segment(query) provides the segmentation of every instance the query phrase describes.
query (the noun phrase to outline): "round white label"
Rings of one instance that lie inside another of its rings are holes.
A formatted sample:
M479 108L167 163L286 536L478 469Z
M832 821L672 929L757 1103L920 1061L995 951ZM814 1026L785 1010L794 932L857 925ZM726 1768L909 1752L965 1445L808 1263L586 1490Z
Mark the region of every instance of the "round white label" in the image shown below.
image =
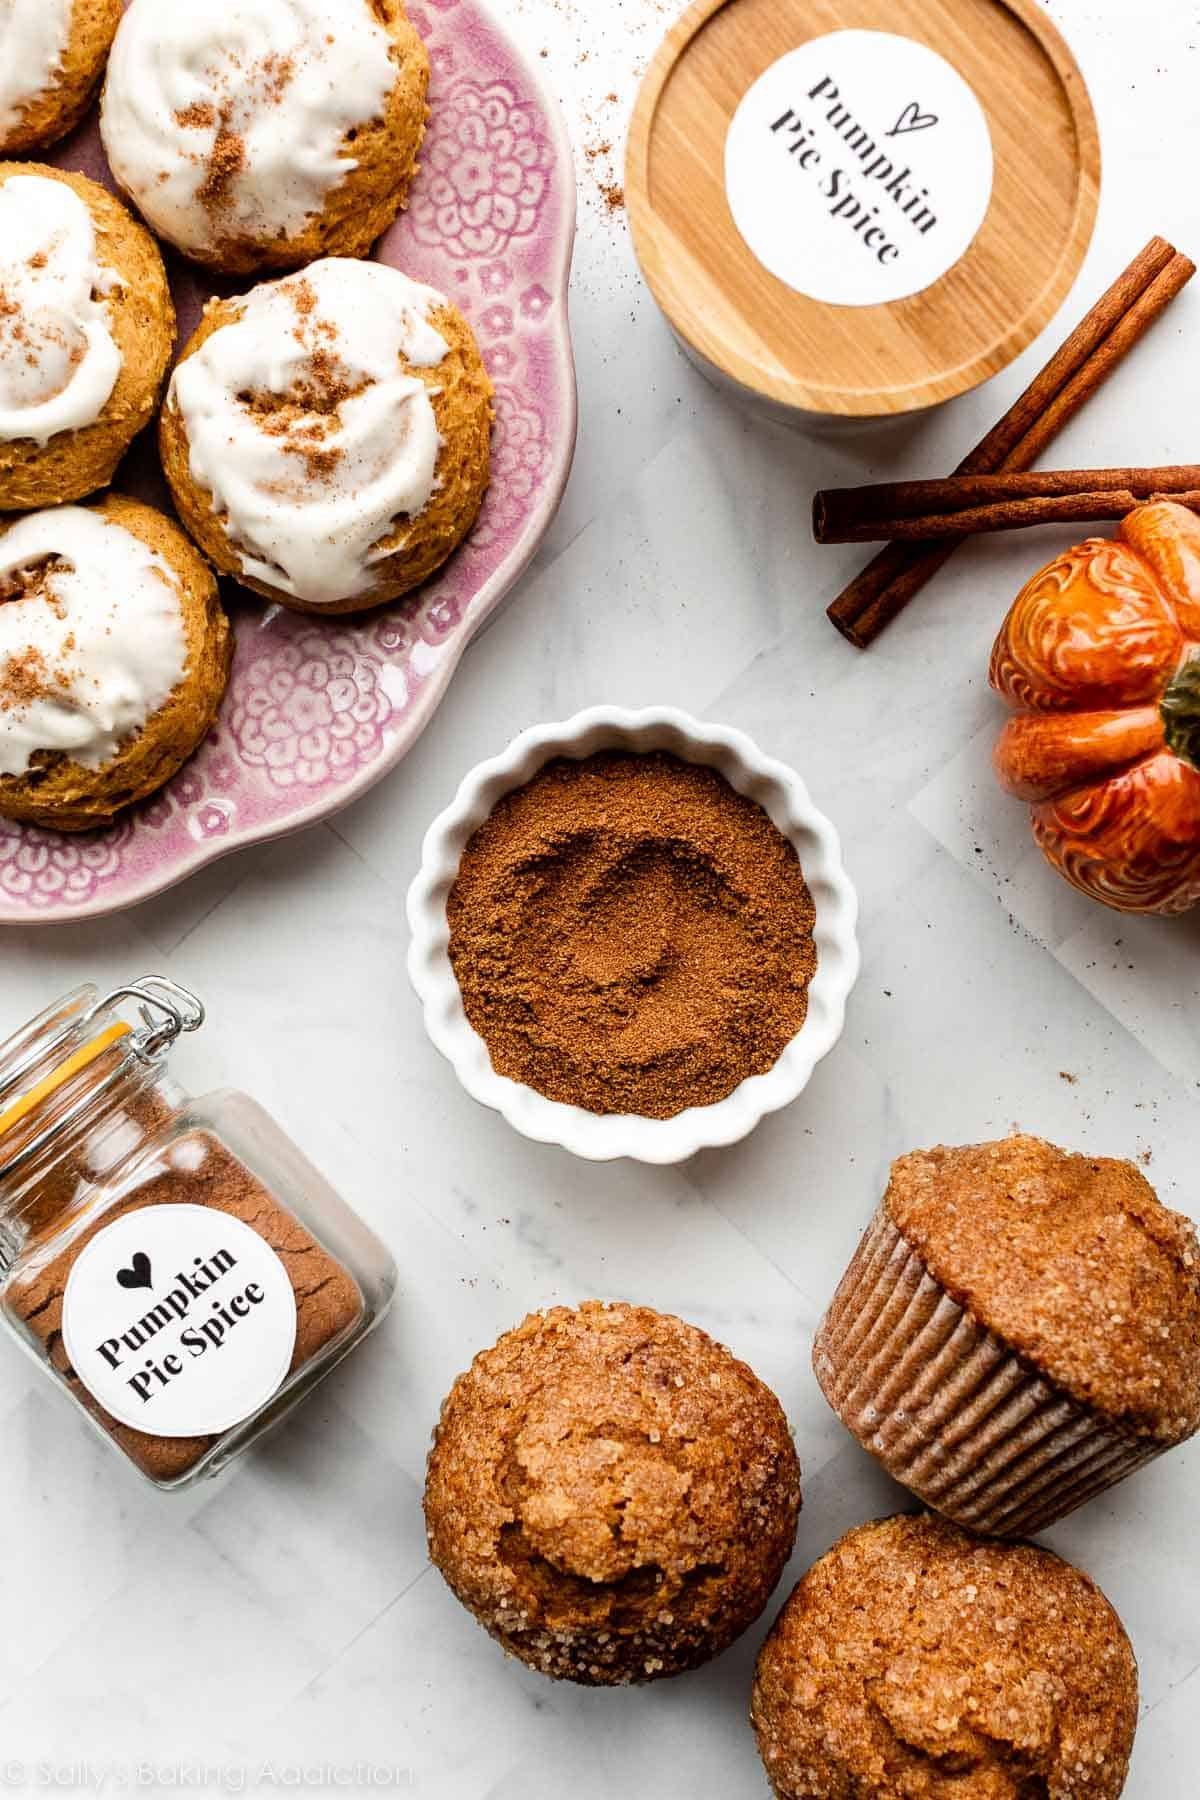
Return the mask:
M295 1292L280 1257L258 1233L238 1219L213 1208L191 1204L161 1204L132 1210L90 1239L71 1269L63 1301L63 1339L72 1367L93 1397L119 1422L155 1436L210 1436L240 1423L273 1396L287 1375L294 1350L297 1318Z
M736 227L760 263L795 290L825 303L863 307L898 300L928 288L965 254L987 214L993 185L993 151L986 117L974 92L949 62L924 44L885 31L845 30L817 37L780 58L748 89L733 118L726 138L724 179Z

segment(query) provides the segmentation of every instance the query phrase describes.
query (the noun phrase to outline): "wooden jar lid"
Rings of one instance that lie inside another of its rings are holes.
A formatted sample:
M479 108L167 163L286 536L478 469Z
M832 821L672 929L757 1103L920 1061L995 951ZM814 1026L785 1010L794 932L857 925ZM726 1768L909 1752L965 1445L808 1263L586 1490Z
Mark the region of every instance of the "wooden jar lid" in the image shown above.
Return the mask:
M900 414L948 400L1004 369L1050 321L1075 280L1091 236L1098 201L1100 158L1096 121L1079 67L1037 0L706 0L696 0L667 36L644 81L633 120L625 185L636 250L647 281L674 329L702 362L760 400L800 413L865 417ZM993 185L982 224L962 257L921 291L883 304L844 305L813 298L772 274L749 247L734 221L725 183L725 145L731 122L749 88L778 60L811 40L843 31L888 32L930 47L965 80L982 108L992 143Z

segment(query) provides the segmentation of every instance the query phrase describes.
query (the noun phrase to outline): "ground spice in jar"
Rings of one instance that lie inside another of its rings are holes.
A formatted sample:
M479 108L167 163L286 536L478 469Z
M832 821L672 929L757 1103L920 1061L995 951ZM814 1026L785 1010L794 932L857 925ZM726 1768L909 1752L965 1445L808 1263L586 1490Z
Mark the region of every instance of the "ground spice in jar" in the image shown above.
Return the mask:
M641 754L613 751L574 761L558 758L502 800L466 846L449 900L450 954L468 1019L487 1045L495 1070L557 1100L595 1111L668 1118L691 1106L716 1103L750 1076L767 1072L805 1021L809 985L815 972L814 907L794 848L757 803L737 793L718 772L661 752Z
M55 1254L52 1248L70 1188L84 1189L94 1178L85 1144L47 1173L44 1186L29 1195L27 1217L47 1246L47 1254L34 1255L6 1289L5 1309L39 1343L68 1390L152 1481L175 1481L197 1465L219 1439L214 1436L159 1436L127 1426L106 1412L73 1370L63 1340L63 1301L70 1272L92 1238L131 1211L170 1204L211 1207L249 1225L278 1255L294 1290L297 1322L290 1374L362 1317L363 1301L355 1279L272 1196L237 1157L205 1129L172 1138L131 1191ZM145 1139L168 1126L173 1113L154 1091L139 1094L117 1120L109 1120L91 1142L102 1160L121 1131Z
M205 1023L203 1003L167 977L151 974L102 996L89 982L51 1005L0 1044L0 1320L146 1478L172 1488L215 1472L277 1422L383 1318L395 1292L396 1266L384 1247L256 1102L233 1089L194 1099L167 1074L166 1062L178 1038Z

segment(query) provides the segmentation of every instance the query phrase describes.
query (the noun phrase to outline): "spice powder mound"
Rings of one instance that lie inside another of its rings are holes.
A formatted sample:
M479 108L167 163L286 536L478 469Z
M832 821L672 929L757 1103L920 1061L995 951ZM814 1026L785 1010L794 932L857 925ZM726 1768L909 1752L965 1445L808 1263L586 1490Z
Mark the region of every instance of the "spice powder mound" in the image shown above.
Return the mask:
M468 1019L487 1044L494 1070L557 1100L595 1111L668 1118L689 1107L719 1102L748 1077L768 1071L803 1024L816 963L813 904L795 850L757 803L737 793L719 773L664 753L604 752L579 761L555 759L525 786L505 796L467 844L448 903L450 954Z

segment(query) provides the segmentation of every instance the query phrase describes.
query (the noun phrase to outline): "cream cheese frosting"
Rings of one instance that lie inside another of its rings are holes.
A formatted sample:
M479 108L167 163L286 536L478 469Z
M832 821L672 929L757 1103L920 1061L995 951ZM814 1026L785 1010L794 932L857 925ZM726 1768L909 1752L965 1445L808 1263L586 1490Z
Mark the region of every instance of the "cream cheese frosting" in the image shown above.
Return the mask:
M98 420L119 378L123 358L111 332L103 295L119 283L114 273L99 266L95 227L87 205L70 186L43 176L12 176L0 183L0 441L30 439L42 446L59 433L82 428Z
M247 574L313 606L336 604L369 592L379 544L398 521L422 513L438 485L437 462L442 442L427 382L410 370L435 368L448 353L448 344L430 321L430 312L446 304L444 296L381 264L333 258L315 262L306 271L253 289L236 321L217 329L174 372L168 403L180 413L188 439L190 476L209 495Z
M388 33L363 0L133 0L115 36L103 98L101 131L112 170L154 229L184 249L210 247L238 237L265 239L298 234L356 163L343 153L347 132L381 115L396 78Z
M53 85L69 41L74 0L0 0L0 137L4 137L18 124L25 109Z
M37 752L60 752L89 768L101 768L164 705L185 674L188 648L177 582L163 559L124 527L86 508L62 507L27 515L0 536L0 776L23 776Z

